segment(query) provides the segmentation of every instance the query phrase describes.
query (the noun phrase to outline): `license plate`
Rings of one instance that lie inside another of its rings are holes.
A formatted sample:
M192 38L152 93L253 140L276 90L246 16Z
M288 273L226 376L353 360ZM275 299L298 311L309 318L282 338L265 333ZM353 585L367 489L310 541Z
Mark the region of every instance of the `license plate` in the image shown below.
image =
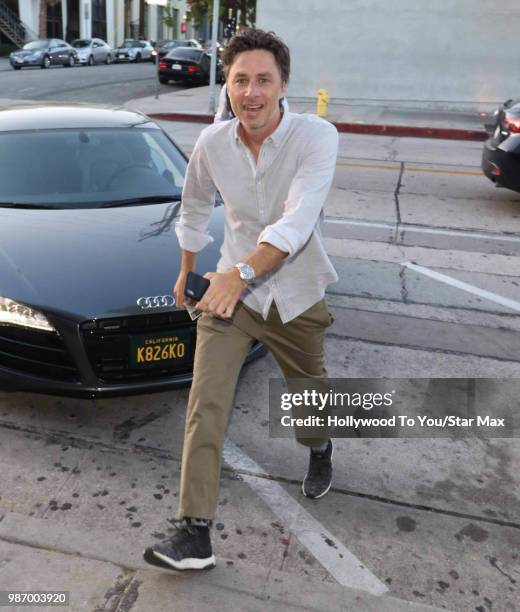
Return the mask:
M177 364L181 365L190 359L191 340L191 332L186 330L182 331L178 331L167 332L159 334L151 334L130 336L130 367L137 369L151 367L155 367L168 366L173 364Z
M15 60L19 63L24 63L24 59L20 58L18 58Z
M179 64L172 64L171 68L174 70L182 70L182 66Z

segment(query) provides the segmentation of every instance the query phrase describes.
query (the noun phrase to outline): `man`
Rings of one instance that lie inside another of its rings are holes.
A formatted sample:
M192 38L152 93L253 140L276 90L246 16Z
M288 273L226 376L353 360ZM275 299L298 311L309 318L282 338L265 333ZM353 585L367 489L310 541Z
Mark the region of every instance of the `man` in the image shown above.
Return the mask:
M290 56L287 46L272 33L247 28L232 38L223 55L228 92L235 119L211 125L202 131L190 159L183 192L181 218L176 228L182 251L181 270L173 290L178 306L185 305L184 288L188 272L195 270L196 254L213 240L206 232L217 189L225 202L225 236L216 272L205 274L211 284L197 307L204 312L198 321L194 376L188 403L182 461L177 531L171 538L145 549L144 557L149 563L171 569L204 569L215 566L209 531L217 502L222 451L225 429L240 369L255 338L270 348L286 379L322 379L327 376L324 366L324 334L331 321L324 297L326 286L339 279L325 252L319 228L323 206L333 178L337 155L338 135L333 125L315 116L284 112L281 104L289 78ZM299 437L298 441L310 447L309 469L301 488L305 496L319 498L329 490L332 476L332 444L326 431L321 439Z
M231 109L229 98L227 91L227 86L224 82L220 92L217 110L214 117L214 122L225 121L231 119L235 117ZM284 97L281 102L282 107L284 112L289 110L289 106L286 98Z

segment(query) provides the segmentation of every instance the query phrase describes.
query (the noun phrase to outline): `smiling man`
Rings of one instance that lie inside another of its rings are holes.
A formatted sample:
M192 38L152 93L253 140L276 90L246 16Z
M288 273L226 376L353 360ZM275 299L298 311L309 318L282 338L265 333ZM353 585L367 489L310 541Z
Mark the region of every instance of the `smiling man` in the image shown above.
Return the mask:
M327 375L324 365L324 334L331 321L324 296L327 285L339 278L325 252L320 230L324 204L334 175L339 137L333 125L315 116L284 112L282 103L290 73L289 49L276 35L257 29L247 29L234 36L224 52L226 80L234 119L213 124L202 131L190 159L183 193L181 218L175 229L182 249L181 270L173 290L178 306L185 304L184 289L188 272L195 270L196 254L213 240L206 232L217 189L223 197L225 209L225 235L216 272L206 273L211 284L197 307L204 312L198 322L193 382L188 403L182 461L177 530L171 538L147 548L143 557L151 564L174 569L206 569L216 564L210 541L210 529L217 502L224 435L240 369L253 342L258 339L271 350L286 379L324 379ZM298 442L310 447L309 467L302 486L302 494L316 499L329 491L332 475L332 443L326 430L321 439L298 437Z

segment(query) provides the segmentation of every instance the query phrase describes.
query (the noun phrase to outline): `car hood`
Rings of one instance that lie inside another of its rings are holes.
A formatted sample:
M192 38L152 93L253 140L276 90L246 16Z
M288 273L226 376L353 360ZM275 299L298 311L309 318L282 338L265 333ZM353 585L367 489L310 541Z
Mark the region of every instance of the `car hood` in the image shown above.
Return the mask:
M42 53L46 51L46 49L38 49L36 50L21 50L12 52L11 55L13 57L25 57L33 55L37 53Z
M179 203L170 203L105 209L69 210L28 210L0 208L0 295L24 303L44 312L79 321L96 318L121 316L144 313L135 303L139 297L171 294L179 269L179 246L174 230L179 211ZM213 210L209 230L215 241L200 254L196 267L200 273L215 270L223 234L223 206Z

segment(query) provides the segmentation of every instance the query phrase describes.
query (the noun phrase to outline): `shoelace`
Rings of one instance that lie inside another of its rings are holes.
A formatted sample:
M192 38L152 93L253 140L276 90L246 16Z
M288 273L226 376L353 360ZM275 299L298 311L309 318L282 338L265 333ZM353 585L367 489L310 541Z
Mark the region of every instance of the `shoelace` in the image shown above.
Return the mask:
M325 458L326 451L322 453L313 453L313 458L319 460L311 462L309 469L309 475L311 478L315 476L325 476L328 469L328 463Z

